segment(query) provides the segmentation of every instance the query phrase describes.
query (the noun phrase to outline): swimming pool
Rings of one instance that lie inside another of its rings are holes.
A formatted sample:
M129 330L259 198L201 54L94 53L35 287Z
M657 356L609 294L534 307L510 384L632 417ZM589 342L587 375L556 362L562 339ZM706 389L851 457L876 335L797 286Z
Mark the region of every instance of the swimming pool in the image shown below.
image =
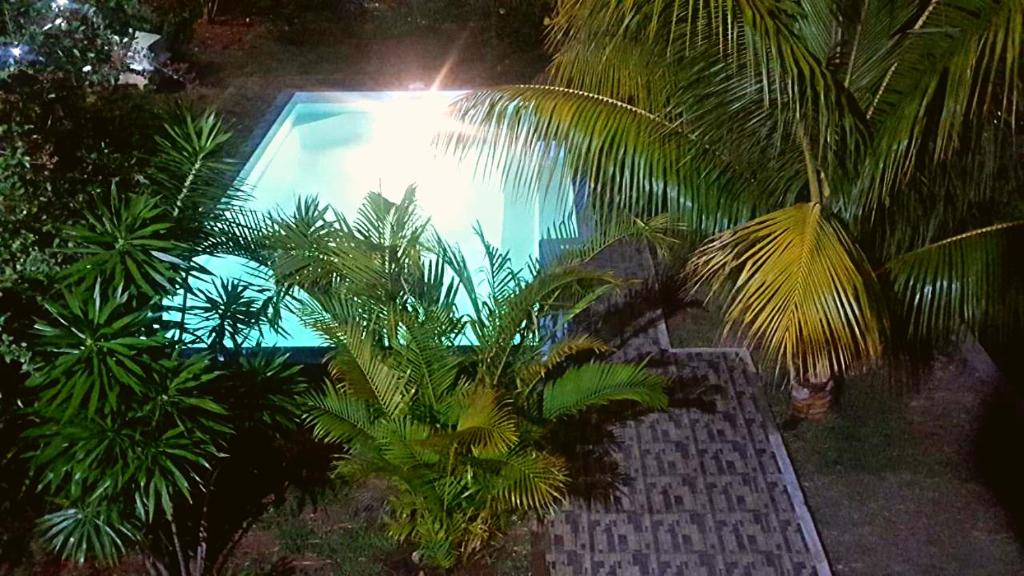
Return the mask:
M294 93L241 172L238 184L251 193L251 207L260 211L292 210L297 198L316 194L322 201L351 217L368 192L377 191L398 202L409 185L414 184L419 208L443 238L461 247L472 270L481 268L485 252L472 231L478 222L487 240L507 251L515 264L522 267L539 256L540 242L552 226L572 221L572 192L567 180L556 173L547 190L517 190L504 187L496 179L484 177L476 172L474 157L460 161L437 151L431 143L440 129L452 128L447 106L461 92L366 92ZM287 336L265 335L264 346L297 347L323 346L324 342L291 314L283 320ZM252 265L242 259L217 256L199 262L220 276L263 282L250 269Z

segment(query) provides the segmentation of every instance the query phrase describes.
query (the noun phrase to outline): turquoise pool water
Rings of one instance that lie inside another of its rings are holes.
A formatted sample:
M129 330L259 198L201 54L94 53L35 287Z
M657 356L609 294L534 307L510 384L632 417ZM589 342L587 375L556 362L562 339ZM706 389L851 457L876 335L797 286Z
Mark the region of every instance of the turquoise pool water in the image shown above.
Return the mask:
M295 93L240 174L239 184L252 193L251 207L262 211L291 210L297 198L312 195L351 217L368 192L377 190L397 202L411 183L416 185L419 208L443 237L463 248L470 267L478 270L484 262L484 252L472 231L478 222L488 240L506 250L517 265L524 266L537 257L544 233L556 224L571 221L572 192L565 178L554 177L548 190L515 190L477 174L473 157L460 161L442 154L431 145L437 130L453 127L446 108L459 92L425 92ZM324 345L319 335L303 326L299 319L290 315L284 321L287 336L265 335L264 346L302 347ZM216 257L200 262L220 276L239 278L262 283L247 261L231 257Z

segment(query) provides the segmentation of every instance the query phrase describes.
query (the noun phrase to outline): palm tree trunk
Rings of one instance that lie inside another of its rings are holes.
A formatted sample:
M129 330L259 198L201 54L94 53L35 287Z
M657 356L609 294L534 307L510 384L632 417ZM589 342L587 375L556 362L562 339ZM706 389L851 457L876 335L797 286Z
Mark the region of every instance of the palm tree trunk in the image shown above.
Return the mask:
M812 377L792 378L790 389L791 393L790 418L797 420L807 420L818 421L822 420L830 413L833 402L834 378L830 375L823 380Z

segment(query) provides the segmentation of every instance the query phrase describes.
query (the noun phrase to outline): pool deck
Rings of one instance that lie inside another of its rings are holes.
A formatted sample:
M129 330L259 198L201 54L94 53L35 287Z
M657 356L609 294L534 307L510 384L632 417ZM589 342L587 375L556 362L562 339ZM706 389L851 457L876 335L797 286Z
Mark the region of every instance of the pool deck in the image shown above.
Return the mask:
M831 575L830 568L792 466L761 389L759 376L745 349L671 349L661 310L620 314L627 326L599 320L595 332L615 335L618 360L645 360L683 387L699 386L710 392L710 409L675 408L621 424L615 430L616 445L610 449L625 479L608 501L573 500L546 524L546 569L551 576L732 575ZM617 246L603 254L599 264L616 270L623 276L640 279L651 277L653 268L646 251L635 246ZM626 296L617 303L642 300Z

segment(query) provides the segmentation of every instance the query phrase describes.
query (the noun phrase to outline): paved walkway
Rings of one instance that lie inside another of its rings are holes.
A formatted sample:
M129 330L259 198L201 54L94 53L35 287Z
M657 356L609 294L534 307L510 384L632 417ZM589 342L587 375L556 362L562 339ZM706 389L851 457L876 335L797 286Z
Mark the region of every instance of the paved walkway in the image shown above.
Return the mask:
M547 524L547 569L552 576L731 575L830 575L828 564L786 452L759 387L758 375L745 351L730 349L671 350L661 312L626 311L618 315L627 326L616 326L614 321L596 320L590 331L619 334L617 357L624 360L649 360L652 366L673 378L679 388L702 387L711 403L707 410L676 408L622 424L615 429L614 458L625 477L619 484L619 491L606 502L573 501ZM651 277L651 265L641 249L623 247L606 256L604 264L634 278Z

